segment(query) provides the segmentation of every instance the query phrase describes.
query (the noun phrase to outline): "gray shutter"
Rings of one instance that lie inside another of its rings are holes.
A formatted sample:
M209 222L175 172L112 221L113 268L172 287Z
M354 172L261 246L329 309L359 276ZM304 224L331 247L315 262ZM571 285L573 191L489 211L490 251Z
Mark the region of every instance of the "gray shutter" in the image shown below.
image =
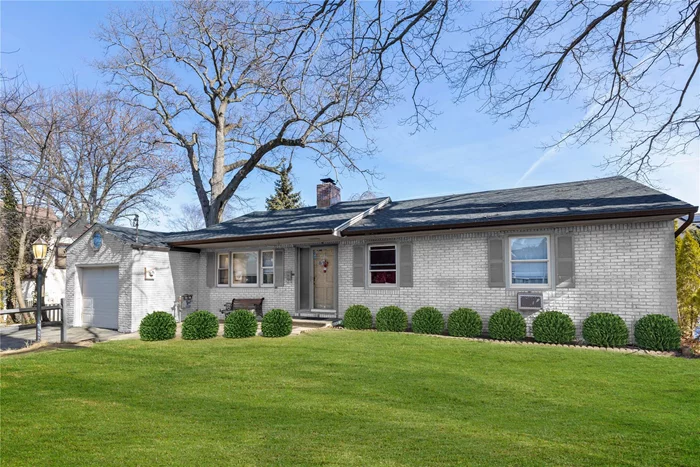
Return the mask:
M399 245L399 287L413 287L413 267L412 244L408 243Z
M556 287L563 288L572 288L575 286L574 273L574 253L573 236L556 236L556 256L555 261Z
M365 287L365 245L355 245L353 248L353 287Z
M489 287L505 287L505 272L504 249L504 243L502 238L490 238L488 241L488 249Z
M206 286L212 288L216 286L216 267L217 269L216 260L216 254L212 252L206 254L207 261L206 270Z
M285 253L285 249L276 249L274 252L274 283L275 287L283 287L285 280L284 274L285 270L284 265Z

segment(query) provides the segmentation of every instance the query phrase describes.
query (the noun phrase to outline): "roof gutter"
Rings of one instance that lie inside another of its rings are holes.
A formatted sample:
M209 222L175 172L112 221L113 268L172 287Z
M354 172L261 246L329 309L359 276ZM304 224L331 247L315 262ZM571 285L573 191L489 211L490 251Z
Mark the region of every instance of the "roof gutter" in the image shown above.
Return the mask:
M688 216L687 220L676 230L674 236L677 237L690 226L693 222L695 214L695 212L690 212Z
M532 224L557 223L576 221L587 221L661 216L665 215L674 216L686 215L693 216L699 207L693 206L691 212L688 208L664 209L610 213L604 213L593 215L585 214L562 216L552 216L546 217L472 222L468 223L437 224L390 228L381 228L368 230L348 231L344 232L342 236L355 236L381 234L388 234L427 231L462 229L486 227L501 227ZM681 227L679 233L685 228Z
M236 242L273 239L289 238L310 236L332 234L334 230L328 229L323 230L305 231L277 234L265 234L244 236L228 237L223 237L211 239L207 239L193 240L168 242L169 245L174 246L186 245L209 244L227 242Z

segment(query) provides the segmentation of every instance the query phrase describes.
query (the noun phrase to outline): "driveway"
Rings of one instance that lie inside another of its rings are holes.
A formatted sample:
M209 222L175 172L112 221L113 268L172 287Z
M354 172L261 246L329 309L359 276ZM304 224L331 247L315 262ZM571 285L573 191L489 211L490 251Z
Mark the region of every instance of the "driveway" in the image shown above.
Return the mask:
M0 351L21 349L27 347L35 342L36 334L36 327L14 326L4 328L0 328ZM87 340L102 341L115 339L134 338L138 338L138 333L124 334L120 333L115 330L91 327L87 328L76 327L72 327L67 329L67 341L70 343L75 343ZM60 343L60 325L42 325L42 342L53 343Z

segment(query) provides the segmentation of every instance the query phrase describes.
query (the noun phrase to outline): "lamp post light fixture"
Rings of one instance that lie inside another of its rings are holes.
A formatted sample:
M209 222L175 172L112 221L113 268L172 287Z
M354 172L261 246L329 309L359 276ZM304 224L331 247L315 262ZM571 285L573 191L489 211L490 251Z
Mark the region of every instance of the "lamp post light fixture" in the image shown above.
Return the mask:
M32 251L35 259L38 263L36 286L36 293L37 297L36 308L36 341L41 342L41 315L42 297L43 275L43 262L45 259L48 252L48 243L42 238L38 238L32 245Z

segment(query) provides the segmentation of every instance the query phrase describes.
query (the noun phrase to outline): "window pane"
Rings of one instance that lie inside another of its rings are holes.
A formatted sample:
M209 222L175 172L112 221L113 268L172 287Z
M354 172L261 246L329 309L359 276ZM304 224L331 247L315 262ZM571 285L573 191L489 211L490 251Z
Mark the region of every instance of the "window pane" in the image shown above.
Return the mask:
M218 272L218 284L221 285L228 285L229 280L228 279L228 273L229 273L228 269L219 269Z
M219 268L226 269L228 269L229 265L229 255L227 254L223 254L219 255Z
M233 284L257 284L257 255L254 253L233 253Z
M529 262L527 263L511 263L512 273L512 284L548 284L547 262Z
M262 252L262 267L271 267L273 266L273 262L274 252L270 251L266 251Z
M379 272L375 271L371 271L371 284L396 284L396 271L383 271Z
M540 259L545 260L547 259L547 237L529 237L525 238L511 238L511 260L536 260Z
M395 247L391 246L386 247L370 247L370 270L392 269L396 269L396 252Z
M271 267L270 269L263 269L262 275L263 283L264 284L274 284L274 271Z

